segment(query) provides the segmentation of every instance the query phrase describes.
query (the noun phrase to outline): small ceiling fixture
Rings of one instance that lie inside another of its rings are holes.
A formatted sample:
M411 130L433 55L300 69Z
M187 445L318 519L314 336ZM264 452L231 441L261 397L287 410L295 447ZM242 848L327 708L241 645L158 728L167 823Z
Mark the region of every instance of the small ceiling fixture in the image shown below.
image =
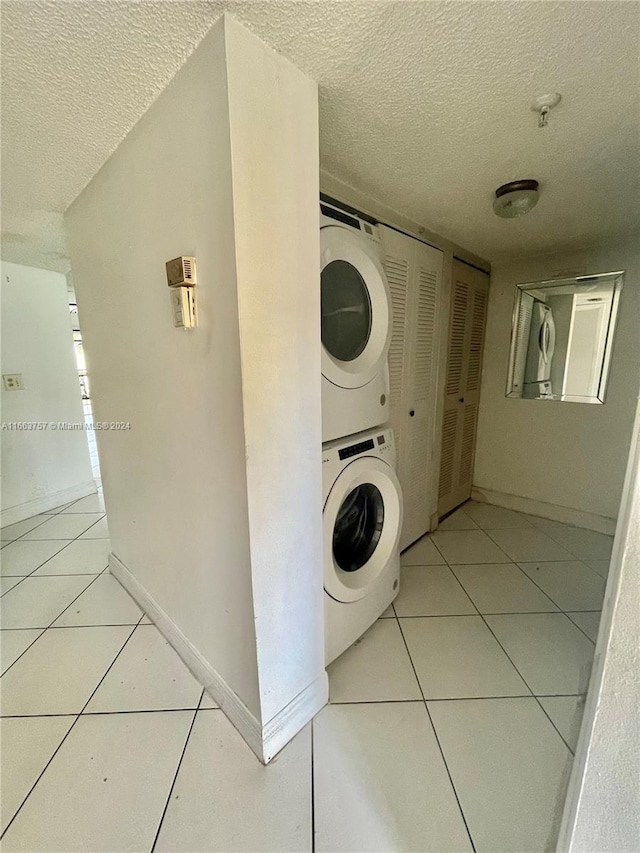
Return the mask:
M539 185L537 181L532 179L512 181L501 186L495 191L495 199L493 203L493 209L495 214L503 218L515 218L529 213L537 204L539 196L538 189Z
M562 96L558 93L551 93L540 96L536 99L532 105L531 110L538 113L538 128L545 128L548 124L550 111L560 103Z

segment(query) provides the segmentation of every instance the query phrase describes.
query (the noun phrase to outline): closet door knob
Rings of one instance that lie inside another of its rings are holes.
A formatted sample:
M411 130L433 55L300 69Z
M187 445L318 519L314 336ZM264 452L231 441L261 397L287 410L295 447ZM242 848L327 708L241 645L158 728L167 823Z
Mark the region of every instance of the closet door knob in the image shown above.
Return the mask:
M414 411L413 409L409 411L409 415L412 417L414 417L415 413L415 409Z
M459 398L459 402L462 403L464 403L464 397L460 397L462 398Z

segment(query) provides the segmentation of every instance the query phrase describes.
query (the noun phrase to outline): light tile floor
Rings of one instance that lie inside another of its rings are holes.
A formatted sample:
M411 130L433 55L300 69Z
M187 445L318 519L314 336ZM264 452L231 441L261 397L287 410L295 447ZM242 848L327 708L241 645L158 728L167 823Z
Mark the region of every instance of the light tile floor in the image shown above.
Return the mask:
M264 769L227 720L139 608L106 571L109 545L103 500L99 494L2 530L1 733L2 750L0 811L4 851L281 851L546 851L554 849L568 776L577 738L604 592L611 538L471 501L403 555L401 595L362 639L329 667L330 704Z

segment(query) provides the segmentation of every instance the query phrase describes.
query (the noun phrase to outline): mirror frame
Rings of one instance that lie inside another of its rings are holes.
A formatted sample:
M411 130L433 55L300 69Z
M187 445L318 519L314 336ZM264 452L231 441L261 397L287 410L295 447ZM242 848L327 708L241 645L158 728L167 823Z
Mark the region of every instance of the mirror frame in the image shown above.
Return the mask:
M575 402L599 405L605 403L618 310L621 290L623 289L625 269L611 272L548 279L531 282L516 283L511 329L510 346L505 397L513 399L527 399L560 402ZM523 294L542 288L564 287L568 285L594 282L603 279L613 281L614 288L606 342L603 354L603 365L598 386L597 397L556 396L531 398L524 398L521 392L514 392L514 377L518 321Z

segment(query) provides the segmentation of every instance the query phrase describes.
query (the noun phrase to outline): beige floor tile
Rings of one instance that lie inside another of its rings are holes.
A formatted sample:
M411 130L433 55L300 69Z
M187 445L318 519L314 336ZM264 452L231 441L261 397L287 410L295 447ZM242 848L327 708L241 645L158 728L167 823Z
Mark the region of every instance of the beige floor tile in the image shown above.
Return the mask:
M350 705L329 705L314 720L314 782L316 851L415 851L462 852L471 848L460 811L425 708L423 703L377 703Z
M560 733L571 750L575 753L584 709L585 696L559 696L557 697L541 697L539 701L557 729Z
M99 518L97 514L84 514L61 514L54 516L25 535L23 541L73 539L77 537L94 525Z
M563 546L573 555L581 560L610 560L613 542L613 537L590 530L572 527L567 527L563 529L548 529L548 535Z
M76 601L54 622L54 627L104 625L135 625L142 616L142 612L136 603L114 577L106 573L98 577Z
M221 711L214 710L198 713L159 835L156 851L221 851L311 851L312 818L311 799L311 734L309 725L294 738L267 767L262 766Z
M518 563L523 571L564 611L597 610L601 608L605 590L605 581L594 572L579 561L561 561L559 562L542 562Z
M421 539L404 552L401 556L401 565L442 565L445 561L433 542L431 536L426 536Z
M355 702L421 699L421 692L401 633L396 620L378 620L357 643L345 652L328 667L330 702Z
M556 605L513 563L498 564L452 565L452 570L478 609L482 613L507 613L557 611Z
M4 673L26 650L42 633L42 629L22 629L18 630L4 630L0 631L0 657L1 661L0 672Z
M515 562L536 561L552 561L571 560L573 556L554 540L541 531L533 529L511 529L491 530L489 534L506 555Z
M571 765L571 754L534 698L519 698L427 703L477 852L484 853L523 851L544 853L555 848Z
M110 550L110 541L106 539L85 540L79 539L72 542L62 551L48 560L35 572L33 576L68 574L99 574L107 567Z
M131 631L129 627L115 627L50 629L43 634L2 677L0 702L2 716L20 715L72 714L80 711L122 647Z
M578 694L586 692L590 676L594 649L593 643L562 613L539 614L485 616L487 622L535 695Z
M138 626L87 706L85 713L123 711L183 709L197 707L202 688L177 654L154 625Z
M400 592L394 604L397 615L403 617L475 614L476 610L473 604L450 569L446 566L403 566L401 572Z
M478 526L466 512L464 508L461 508L456 510L440 522L437 529L440 531L445 531L471 529L477 529Z
M2 783L0 787L0 827L3 831L18 809L73 723L76 716L65 716L6 718L0 720L0 735L2 746L2 758L0 776Z
M480 616L414 618L401 619L400 623L424 694L427 699L439 699L469 697L491 697L529 694L528 689Z
M566 612L570 619L595 643L597 639L602 613L599 610L595 612Z
M460 530L456 531L436 531L433 535L433 540L448 564L463 564L490 563L503 562L506 558L504 553L489 537L483 530Z
M3 853L23 853L27 851L142 851L151 849L193 716L190 711L84 716L76 724L3 839Z
M466 507L465 511L474 522L482 529L486 530L490 529L531 528L531 524L524 514L500 507L481 503L472 503Z
M24 576L28 575L65 547L68 543L60 540L38 541L28 541L21 539L7 545L0 553L0 571L3 576Z
M74 575L49 577L29 576L0 599L1 625L3 629L20 628L47 628L88 586L93 580L91 576Z

